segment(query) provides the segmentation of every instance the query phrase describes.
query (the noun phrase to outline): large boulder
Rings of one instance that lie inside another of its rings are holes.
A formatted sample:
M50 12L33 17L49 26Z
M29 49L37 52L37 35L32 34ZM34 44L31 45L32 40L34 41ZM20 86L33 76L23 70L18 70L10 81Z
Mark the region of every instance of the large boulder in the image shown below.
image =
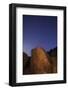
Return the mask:
M31 61L31 69L33 74L39 74L48 73L52 73L53 72L53 68L50 58L46 52L43 48L35 48L32 50Z

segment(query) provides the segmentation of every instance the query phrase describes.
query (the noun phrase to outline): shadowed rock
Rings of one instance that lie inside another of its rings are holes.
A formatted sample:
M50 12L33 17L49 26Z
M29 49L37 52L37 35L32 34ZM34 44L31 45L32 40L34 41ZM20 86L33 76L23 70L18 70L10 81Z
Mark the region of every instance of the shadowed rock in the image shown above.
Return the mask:
M51 58L52 63L53 67L53 73L57 73L57 47L52 49L48 52L48 53Z
M31 69L30 65L31 61L31 57L30 57L25 53L23 53L23 74L31 74Z
M28 63L28 55L27 54L23 52L23 66L25 69L26 66L27 61Z

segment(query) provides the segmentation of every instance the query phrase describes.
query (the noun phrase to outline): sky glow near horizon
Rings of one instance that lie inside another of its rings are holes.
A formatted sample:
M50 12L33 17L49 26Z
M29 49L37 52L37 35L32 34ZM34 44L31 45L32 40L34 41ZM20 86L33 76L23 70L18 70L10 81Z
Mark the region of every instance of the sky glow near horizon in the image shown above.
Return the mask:
M55 48L57 45L57 16L39 16L27 15L23 15L23 46L24 52L30 56L31 55L31 51L33 48L40 47L44 48L47 52L48 51L51 49Z

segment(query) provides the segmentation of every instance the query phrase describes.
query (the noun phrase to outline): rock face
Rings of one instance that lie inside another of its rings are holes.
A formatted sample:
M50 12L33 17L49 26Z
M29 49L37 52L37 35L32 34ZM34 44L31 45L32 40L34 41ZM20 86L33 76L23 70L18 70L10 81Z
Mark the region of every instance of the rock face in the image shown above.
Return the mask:
M52 57L57 57L57 47L52 49L47 53Z
M31 74L31 66L30 68L31 58L25 53L23 53L23 74Z
M32 73L35 74L39 74L48 73L52 73L53 71L53 67L50 60L49 61L50 58L46 52L43 48L36 48L32 50L31 64Z
M57 48L55 48L53 49L48 52L47 52L42 48L34 48L33 50L32 48L31 57L30 57L25 53L23 53L23 73L24 75L31 74L39 74L52 73L57 73Z
M28 55L25 53L23 53L23 66L25 69L26 66L27 61L28 63Z
M53 67L53 73L57 73L57 47L52 49L48 52L48 53L51 58L52 63Z

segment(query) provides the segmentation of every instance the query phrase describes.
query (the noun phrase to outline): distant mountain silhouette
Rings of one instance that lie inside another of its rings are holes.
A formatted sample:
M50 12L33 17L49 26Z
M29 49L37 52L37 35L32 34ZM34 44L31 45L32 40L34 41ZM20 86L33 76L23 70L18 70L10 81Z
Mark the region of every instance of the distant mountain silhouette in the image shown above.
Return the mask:
M36 48L32 49L31 53L31 57L29 57L24 51L23 54L23 73L24 75L31 74L38 74L51 73L57 73L57 47L53 49L52 49L48 52L47 52L42 48Z

